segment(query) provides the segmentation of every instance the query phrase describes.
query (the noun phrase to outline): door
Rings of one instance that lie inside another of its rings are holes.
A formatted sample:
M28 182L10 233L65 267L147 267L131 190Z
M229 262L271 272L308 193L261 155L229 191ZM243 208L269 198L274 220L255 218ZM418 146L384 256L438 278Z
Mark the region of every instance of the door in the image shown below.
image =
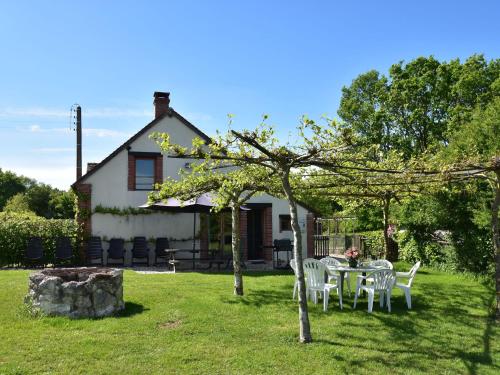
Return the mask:
M253 208L247 212L247 233L248 255L249 260L263 259L263 248L262 250L263 242L263 209L258 209Z

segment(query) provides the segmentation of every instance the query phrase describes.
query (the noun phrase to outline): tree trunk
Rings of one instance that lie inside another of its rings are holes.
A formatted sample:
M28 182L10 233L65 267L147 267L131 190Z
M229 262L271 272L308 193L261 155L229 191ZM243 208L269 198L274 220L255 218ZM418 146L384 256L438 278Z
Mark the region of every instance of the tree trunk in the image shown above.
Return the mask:
M240 250L240 207L236 204L233 203L231 208L232 218L232 253L233 259L234 281L234 294L240 296L244 295L243 286L243 279L241 263Z
M389 223L390 209L390 205L391 197L385 197L383 201L384 205L383 206L383 224L384 228L383 230L384 240L386 259L393 262L398 260L398 248L396 243L389 235Z
M492 203L491 214L492 212L491 222L492 236L493 244L495 252L495 264L496 268L495 272L496 284L496 317L497 321L500 321L500 246L499 221L498 217L500 201L500 170L495 171L496 175L495 189L494 194L494 199Z
M305 279L304 275L302 251L302 237L298 220L297 205L291 189L288 171L282 177L282 184L285 195L288 201L291 219L291 223L294 239L294 243L293 252L297 267L298 290L299 310L299 340L303 343L308 343L312 342L312 338L310 330L310 324L308 314Z

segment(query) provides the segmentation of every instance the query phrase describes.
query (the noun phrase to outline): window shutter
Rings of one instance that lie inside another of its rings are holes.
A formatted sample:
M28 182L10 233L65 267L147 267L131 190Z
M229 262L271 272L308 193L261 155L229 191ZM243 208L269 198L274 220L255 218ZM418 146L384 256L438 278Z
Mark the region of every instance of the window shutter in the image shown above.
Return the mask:
M163 155L157 155L155 159L155 183L160 183L160 185L163 181Z
M135 156L134 156L130 154L128 156L128 190L131 191L135 190L135 177L136 173Z

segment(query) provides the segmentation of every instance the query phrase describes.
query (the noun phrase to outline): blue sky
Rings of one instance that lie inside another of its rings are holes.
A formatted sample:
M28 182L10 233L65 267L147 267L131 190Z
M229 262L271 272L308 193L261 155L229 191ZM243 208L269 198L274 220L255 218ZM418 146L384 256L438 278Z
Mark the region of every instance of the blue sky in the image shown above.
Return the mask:
M13 170L66 190L75 178L75 134L69 130L69 109L76 101L82 106L84 127L83 152L84 164L101 160L152 119L152 96L154 91L171 91L171 106L208 134L227 127L227 113L235 113L234 128L253 128L265 112L284 138L296 124L303 113L315 119L325 114L335 117L342 86L347 85L359 74L373 68L385 73L392 63L432 54L439 59L465 58L475 53L484 53L488 59L500 57L500 1L264 1L49 1L0 2L0 168Z

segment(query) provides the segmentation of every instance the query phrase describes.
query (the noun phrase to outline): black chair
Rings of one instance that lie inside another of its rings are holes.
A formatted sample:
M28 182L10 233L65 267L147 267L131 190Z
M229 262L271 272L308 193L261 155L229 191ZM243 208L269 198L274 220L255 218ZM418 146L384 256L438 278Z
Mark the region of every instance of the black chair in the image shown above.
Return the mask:
M86 253L88 265L92 265L96 264L92 261L99 259L101 266L103 263L103 251L101 239L100 237L90 237L87 247L87 253Z
M25 269L29 266L39 266L44 267L44 253L43 248L42 241L41 237L30 237L25 252Z
M58 237L56 241L55 255L54 266L65 265L69 265L72 263L73 255L73 248L70 237Z
M144 264L149 265L149 250L147 241L145 237L134 237L132 252L132 265L139 264ZM145 260L143 261L136 261L134 260Z
M107 265L124 265L125 261L125 254L124 239L116 238L112 238L109 242ZM121 260L121 263L117 263L116 260ZM112 261L110 260L114 260L114 262Z
M155 265L158 265L158 260L160 259L164 259L165 261L165 265L168 265L168 262L170 255L166 253L165 252L166 249L170 249L170 246L168 238L161 237L156 239L155 250Z

